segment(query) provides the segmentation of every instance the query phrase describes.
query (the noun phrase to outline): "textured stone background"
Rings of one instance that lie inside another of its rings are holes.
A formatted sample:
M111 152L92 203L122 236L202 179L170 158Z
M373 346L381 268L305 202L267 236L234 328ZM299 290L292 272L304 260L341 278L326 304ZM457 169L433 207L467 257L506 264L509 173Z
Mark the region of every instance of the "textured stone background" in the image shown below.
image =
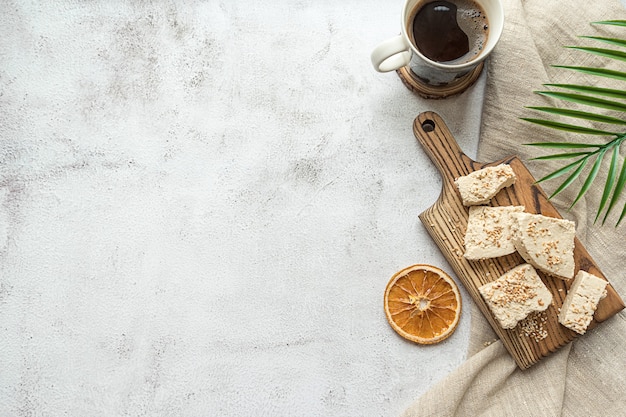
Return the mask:
M416 217L436 200L441 178L412 136L411 123L422 110L438 110L469 155L476 151L484 79L462 96L444 101L423 101L408 91L394 74L375 74L368 59L374 45L398 32L401 0L285 1L17 1L0 2L0 416L239 416L244 415L377 416L397 414L421 393L464 360L470 315L464 314L458 331L438 346L420 347L400 339L386 323L382 307L383 289L393 273L409 264L427 262L449 269ZM463 292L467 312L471 300Z

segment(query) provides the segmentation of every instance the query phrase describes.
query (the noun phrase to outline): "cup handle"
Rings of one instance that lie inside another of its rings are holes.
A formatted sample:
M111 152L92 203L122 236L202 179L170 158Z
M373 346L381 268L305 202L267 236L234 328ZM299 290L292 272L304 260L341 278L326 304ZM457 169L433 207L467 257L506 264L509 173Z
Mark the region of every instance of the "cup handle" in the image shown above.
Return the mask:
M401 34L395 37L382 42L373 51L371 55L371 60L374 67L378 72L388 72L397 70L409 64L411 58L411 54L409 50L409 47L405 42L404 38Z

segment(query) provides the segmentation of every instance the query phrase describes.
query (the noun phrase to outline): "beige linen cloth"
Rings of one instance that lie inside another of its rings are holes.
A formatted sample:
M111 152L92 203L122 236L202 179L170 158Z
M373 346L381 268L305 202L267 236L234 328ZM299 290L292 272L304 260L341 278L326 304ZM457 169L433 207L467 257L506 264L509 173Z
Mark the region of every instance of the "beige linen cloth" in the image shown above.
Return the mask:
M621 312L527 370L520 371L500 341L489 343L497 338L479 311L475 306L472 312L471 340L468 360L409 407L402 416L626 416L626 314ZM551 67L555 64L568 65L601 66L608 64L607 60L563 47L582 43L578 35L626 37L626 28L611 28L589 24L601 20L626 19L625 9L617 0L603 1L581 0L554 1L536 0L504 0L506 20L503 35L490 60L478 161L494 161L511 154L519 155L537 179L564 163L533 162L528 159L544 154L542 150L522 145L529 142L552 140L589 141L603 138L559 133L521 121L520 117L546 117L524 108L530 105L563 105L532 94L546 83L579 83L626 89L626 83L608 79L599 83L581 74ZM621 296L626 299L626 223L614 228L621 205L602 227L593 224L607 169L603 175L597 178L596 186L570 211L566 210L582 185L582 180L552 201L563 216L577 222L577 235ZM561 181L543 183L543 188L550 194ZM605 46L584 41L587 46Z

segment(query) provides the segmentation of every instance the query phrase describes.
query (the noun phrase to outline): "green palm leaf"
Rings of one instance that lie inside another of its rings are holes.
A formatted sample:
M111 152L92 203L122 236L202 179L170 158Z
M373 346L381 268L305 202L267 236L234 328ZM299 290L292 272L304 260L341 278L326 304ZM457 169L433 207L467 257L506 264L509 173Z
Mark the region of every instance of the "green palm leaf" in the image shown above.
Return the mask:
M626 159L622 164L622 168L611 200L608 208L603 219L603 223L605 222L614 207L617 203L620 196L626 184ZM622 217L620 216L620 222Z
M605 135L612 136L616 133L597 129L589 128L581 126L541 119L529 118L521 118L523 120L540 125L548 127L555 129L566 131L574 133L586 134L601 135Z
M621 214L618 220L617 225L619 225L626 215L626 204L625 204Z
M584 67L574 66L554 65L553 68L558 68L567 69L584 73L592 75L617 79L622 81L626 81L626 73L619 71L606 69L602 68L598 68Z
M536 181L539 183L559 177L565 174L571 170L578 165L579 165L585 161L586 161L586 157L584 157L559 169L558 169Z
M626 51L593 46L578 45L565 47L577 52L593 56L617 64L609 69L606 64L595 66L552 65L555 68L578 72L594 77L592 85L580 85L569 83L546 83L543 87L552 88L556 90L535 91L536 94L556 100L563 106L527 106L528 109L540 112L551 119L525 117L521 119L543 127L571 133L597 136L595 143L581 143L577 140L569 142L533 142L525 145L552 151L552 153L531 158L538 161L571 161L536 181L540 183L566 176L549 198L553 198L569 187L580 178L584 178L581 186L569 207L573 208L592 188L602 169L608 165L608 170L598 205L594 223L602 217L602 225L619 204L623 204L616 226L626 218L626 205L622 199L626 185L626 161L620 155L620 148L626 137L626 88L616 87L611 88L601 85L602 79L608 78L613 80L626 81ZM598 42L620 48L626 48L626 36L579 36L582 41ZM626 28L626 20L607 20L592 23L596 25L605 25L622 28ZM568 103L596 110L573 107L567 108ZM611 152L610 162L605 165L605 156ZM583 120L587 123L575 123ZM614 112L606 115L606 111Z
M619 156L619 147L614 145L613 150L612 157L608 174L600 204L595 218L593 223L597 222L597 221L605 207L611 194L616 177L617 173L617 168Z
M614 38L610 38L593 36L581 36L578 38L594 40L609 44L618 46L622 47L626 47L626 40Z
M579 193L575 199L570 206L570 209L583 197L590 187L594 181L597 175L601 165L604 155L606 151L606 148L600 151L597 156L594 164L588 176ZM582 170L582 168L579 169Z
M616 124L622 125L626 125L626 120L594 113L587 112L575 110L551 107L547 107L529 106L527 108L552 114L557 115L593 121L601 123Z
M592 24L608 25L619 26L626 26L626 20L609 20L605 21L602 21L592 22Z
M614 50L602 48L586 47L582 47L570 46L569 49L573 49L582 51L601 56L623 61L626 61L626 53L621 51Z
M538 142L534 143L528 143L525 145L530 146L541 147L545 148L568 149L602 148L602 145L592 144L573 143L563 142Z
M535 160L546 160L565 159L569 159L574 158L579 156L583 156L589 154L588 152L576 152L572 153L565 153L548 155L532 158L530 159Z
M579 92L594 94L609 97L621 99L626 99L626 91L599 87L591 86L578 85L568 84L552 84L548 83L543 85L549 87L553 87L566 89Z
M575 103L611 110L626 112L626 104L616 101L603 99L591 96L579 94L561 92L551 91L536 91L536 93L542 95Z
M578 167L563 183L551 194L550 198L554 197L564 190L570 185L579 177L586 165L588 161L588 157L584 157Z

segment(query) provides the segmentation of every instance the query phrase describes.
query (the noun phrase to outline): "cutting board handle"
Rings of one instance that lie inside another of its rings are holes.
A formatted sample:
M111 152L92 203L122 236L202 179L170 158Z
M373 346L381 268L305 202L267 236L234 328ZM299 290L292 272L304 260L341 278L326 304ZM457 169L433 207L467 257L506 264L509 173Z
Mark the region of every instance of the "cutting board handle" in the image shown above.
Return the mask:
M480 165L464 154L443 120L437 113L429 111L421 113L415 118L413 126L414 135L418 140L443 177L443 180L452 184L456 178L468 174L476 169L476 165Z

